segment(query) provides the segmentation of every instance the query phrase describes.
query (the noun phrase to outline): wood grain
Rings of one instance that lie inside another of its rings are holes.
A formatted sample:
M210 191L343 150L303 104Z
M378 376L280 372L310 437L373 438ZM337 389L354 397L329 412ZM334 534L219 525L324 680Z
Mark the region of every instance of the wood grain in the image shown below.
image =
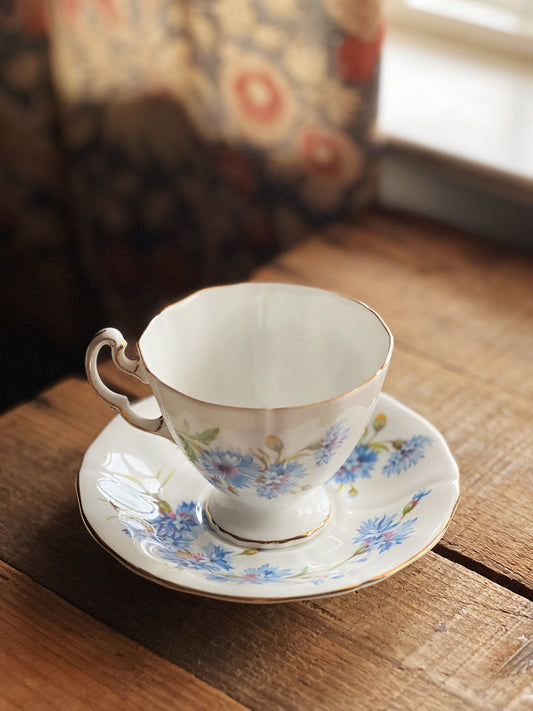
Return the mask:
M46 392L45 396L0 417L0 446L2 453L2 491L0 496L1 558L65 599L241 703L256 709L353 709L355 698L359 709L493 710L507 708L521 710L532 692L524 641L533 638L532 605L526 600L433 553L385 582L357 593L320 601L263 607L246 606L196 598L162 588L127 571L93 542L82 526L74 498L74 481L84 450L112 414L84 382L71 379ZM21 615L32 622L28 610Z
M0 652L0 667L2 671L2 682L0 690L0 706L3 710L14 709L38 711L46 709L66 709L70 711L108 708L147 709L166 709L170 708L239 710L244 707L176 666L82 612L14 569L0 562L0 637L2 641Z

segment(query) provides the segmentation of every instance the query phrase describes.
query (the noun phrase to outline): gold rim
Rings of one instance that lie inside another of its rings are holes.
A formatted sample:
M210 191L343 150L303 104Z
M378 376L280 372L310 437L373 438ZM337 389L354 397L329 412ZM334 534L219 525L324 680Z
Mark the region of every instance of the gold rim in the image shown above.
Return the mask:
M359 583L341 588L311 595L272 597L250 597L231 595L223 595L174 583L163 579L136 566L120 555L108 544L99 535L90 524L83 510L80 492L80 472L76 480L76 492L78 504L82 521L88 532L97 543L128 570L150 581L170 589L206 598L229 602L256 604L272 604L303 601L331 597L349 593L375 584L397 573L419 559L433 548L440 540L446 531L458 507L460 495L459 470L456 465L457 479L457 495L453 507L442 528L432 540L412 557L398 565L374 577Z
M348 397L367 386L381 375L387 369L390 362L394 345L394 338L392 333L382 317L373 309L364 302L342 294L317 287L279 282L242 282L226 285L209 287L199 290L179 301L169 305L152 318L137 343L137 350L146 371L159 382L171 391L193 402L212 407L245 412L279 412L313 407L338 401ZM169 385L157 377L147 365L142 353L141 341L154 321L167 311L186 301L190 300L205 292L241 285L289 286L323 292L336 296L341 299L358 304L374 315L384 328L389 339L389 343L383 363L369 379L352 389L342 394L325 400L301 405L267 408L244 407L210 402L193 397Z
M207 499L204 508L207 517L212 527L223 534L227 535L233 539L244 543L255 544L259 546L268 546L281 545L308 538L324 527L330 518L332 510L332 505L331 500L328 512L324 520L319 524L308 531L301 534L284 539L274 540L263 540L251 539L239 536L221 527L213 518L208 506L210 494Z

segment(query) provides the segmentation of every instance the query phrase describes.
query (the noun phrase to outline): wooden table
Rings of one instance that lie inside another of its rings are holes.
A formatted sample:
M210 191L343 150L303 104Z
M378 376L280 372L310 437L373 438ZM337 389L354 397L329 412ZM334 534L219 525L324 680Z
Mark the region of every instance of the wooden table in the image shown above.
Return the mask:
M246 606L190 596L160 587L127 571L92 540L80 521L73 485L84 451L113 414L82 379L70 378L0 417L1 491L0 709L47 709L138 708L219 709L441 709L520 710L533 708L533 366L533 258L484 243L429 223L369 213L356 228L338 226L279 257L255 275L258 280L299 282L334 289L368 302L382 314L396 335L396 348L385 389L431 420L446 436L462 470L462 501L448 532L434 551L379 585L339 597L271 606ZM128 378L128 392L141 396L145 391ZM124 383L113 369L108 370L109 380Z

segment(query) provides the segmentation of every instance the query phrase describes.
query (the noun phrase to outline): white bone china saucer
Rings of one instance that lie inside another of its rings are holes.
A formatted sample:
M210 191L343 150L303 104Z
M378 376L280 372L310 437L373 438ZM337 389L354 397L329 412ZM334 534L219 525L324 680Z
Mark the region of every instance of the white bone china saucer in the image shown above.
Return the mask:
M91 535L109 552L131 570L160 584L188 593L237 602L268 603L323 597L345 593L383 580L422 556L439 541L454 514L459 494L459 471L443 437L429 422L388 395L381 394L373 418L362 440L327 485L333 505L330 518L319 534L297 545L281 549L245 549L223 539L211 528L205 514L205 503L211 487L170 441L135 430L117 415L93 442L85 454L77 482L81 515ZM134 407L142 416L156 414L155 398L147 398Z

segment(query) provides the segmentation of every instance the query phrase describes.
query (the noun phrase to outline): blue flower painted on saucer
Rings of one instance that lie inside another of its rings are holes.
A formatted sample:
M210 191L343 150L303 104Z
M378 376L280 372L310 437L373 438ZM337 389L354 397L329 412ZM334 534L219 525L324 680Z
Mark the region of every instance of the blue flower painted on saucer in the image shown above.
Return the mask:
M394 450L390 456L388 461L382 471L388 476L394 474L399 475L416 464L420 459L424 457L426 447L431 444L432 440L428 437L423 435L416 435L405 441L399 440L393 441Z
M175 512L163 510L158 518L150 522L158 537L164 540L171 540L175 546L182 545L193 539L193 532L197 523L196 508L195 502L182 502Z
M97 523L96 534L135 570L179 589L232 600L277 601L336 594L384 579L422 555L442 535L457 502L457 467L442 438L423 420L387 396L380 396L383 410L378 410L357 446L326 486L333 504L330 522L315 538L287 548L247 549L223 539L211 526L205 512L206 484L195 470L157 439L149 449L128 431L118 418L111 424L105 440L95 446L92 460L80 471L80 501ZM260 486L265 496L304 491L301 472L315 466L315 453L333 442L333 434L343 431L330 423L321 436L297 452L273 434L263 440L261 445L246 451L219 444L219 429L194 429L183 423L189 459L221 450L217 462L228 463L227 453L237 452L241 458L228 458L231 465L253 462L258 466L245 495L257 495ZM117 441L128 456L112 457ZM98 506L97 518L91 513Z
M399 511L383 513L361 521L354 530L351 552L341 560L324 568L295 570L274 564L269 550L243 549L213 540L213 533L204 520L201 507L195 501L182 501L173 509L163 498L153 496L159 514L143 523L136 517L121 517L125 524L123 531L156 557L173 566L197 572L212 581L260 584L304 581L318 586L330 580L344 577L354 566L366 562L369 556L379 556L409 540L416 530L417 518L410 515L420 502L431 494L431 488L417 490ZM322 462L333 456L349 433L343 421L329 427L322 439L285 458L283 441L273 435L266 439L265 446L247 455L235 450L205 447L218 436L218 430L207 430L197 435L188 435L189 446L195 446L195 455L217 483L233 489L255 486L259 496L270 499L293 490L306 472L303 461L312 454L315 461ZM360 442L329 482L337 486L336 491L348 497L357 496L354 481L371 479L380 468L382 475L400 474L418 464L433 440L423 435L414 435L405 440L387 439L382 436L388 422L385 414L378 414ZM259 565L245 567L241 561L248 556L258 557ZM381 455L388 457L379 468Z
M364 552L371 552L375 551L382 553L388 550L395 545L400 545L410 537L414 531L414 526L417 519L406 521L397 520L397 516L383 515L368 520L362 523L352 541L359 547L364 548Z
M216 572L221 570L228 571L232 571L232 563L228 558L232 555L231 551L225 549L221 546L210 543L197 551L191 552L187 560L188 567L202 571Z
M411 537L415 530L417 518L410 519L406 518L423 498L431 494L430 488L415 492L399 514L385 514L363 521L356 530L352 540L353 550L344 558L335 564L315 570L305 568L298 570L271 564L269 550L243 549L212 541L213 534L202 518L201 510L192 502L183 501L172 511L167 502L156 497L161 514L150 521L141 522L136 518L122 518L125 524L122 531L141 544L146 552L170 565L197 572L212 581L246 583L257 585L295 581L309 582L317 586L333 579L341 578L352 569L353 565L365 562L369 554L383 554L394 546L401 545ZM253 556L264 561L256 566L243 566L240 561L247 556Z
M240 582L248 582L256 584L262 584L266 582L271 582L282 581L291 576L293 572L289 569L280 569L279 566L271 566L268 562L256 568L249 568L245 569Z

